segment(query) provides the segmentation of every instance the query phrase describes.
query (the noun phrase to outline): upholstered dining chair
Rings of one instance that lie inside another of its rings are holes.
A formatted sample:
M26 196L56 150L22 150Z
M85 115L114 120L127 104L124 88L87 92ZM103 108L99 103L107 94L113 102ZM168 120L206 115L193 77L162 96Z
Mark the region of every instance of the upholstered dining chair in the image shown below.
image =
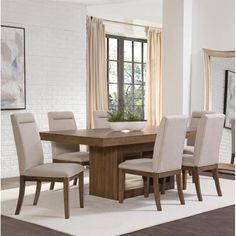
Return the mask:
M202 197L200 185L199 172L204 171L212 171L218 195L218 196L222 196L222 194L219 181L218 172L219 150L222 136L224 120L225 116L222 114L206 114L201 117L197 130L195 145L194 152L193 154L184 154L183 157L182 169L183 175L183 189L186 189L186 183L187 185L186 176L186 170L190 171L192 172L196 190L199 201L202 201Z
M95 111L93 111L93 118L94 124L94 128L109 128L108 122L107 120L108 116L107 111L99 110Z
M235 118L234 118L232 119L231 120L231 133L232 131L231 138L232 136L231 141L232 139L231 146L232 144L231 151L232 149L231 158L231 164L234 164L235 154Z
M80 151L80 146L78 145L71 145L53 142L51 142L53 163L75 163L83 165L85 165L89 164L89 153ZM69 130L76 130L77 128L76 123L73 112L67 111L60 111L58 112L48 112L48 116L49 126L50 131ZM54 187L54 182L52 182L50 188L51 189L55 188ZM74 180L74 185L76 185L77 179Z
M189 127L191 129L197 129L199 123L202 115L207 114L213 114L213 112L209 111L193 111L191 117ZM184 153L189 154L193 154L194 152L194 148L196 136L194 135L192 135L187 138L187 142L184 148Z
M17 153L19 166L20 176L20 185L18 201L15 213L17 215L19 214L22 206L25 190L25 181L36 181L37 183L36 191L34 200L33 205L37 205L40 193L41 187L41 182L55 181L56 182L63 182L64 188L64 197L65 219L69 218L69 181L75 179L79 178L79 188L80 206L82 209L84 205L83 198L83 188L84 184L83 179L83 173L84 167L80 165L76 164L48 163L44 165L43 160L44 159L42 146L39 134L35 120L31 113L19 113L11 115L11 119L13 130Z
M148 190L149 182L149 177L153 178L153 183L156 206L158 211L161 211L160 195L159 188L159 178L167 177L176 175L178 193L181 204L185 204L184 198L182 190L181 171L181 167L183 151L184 144L187 127L188 118L181 116L166 116L168 117L163 117L159 128L154 147L153 159L144 158L138 159L128 160L124 162L119 165L119 202L122 203L124 198L125 184L125 175L126 173L144 176L144 196L148 198L149 188Z

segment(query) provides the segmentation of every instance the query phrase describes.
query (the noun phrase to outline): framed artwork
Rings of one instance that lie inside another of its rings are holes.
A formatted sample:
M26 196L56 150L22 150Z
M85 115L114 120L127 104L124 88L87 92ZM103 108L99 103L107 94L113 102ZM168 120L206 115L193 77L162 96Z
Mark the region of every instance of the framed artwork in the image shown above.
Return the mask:
M1 25L1 60L2 58L1 66L2 70L1 71L1 110L7 110L26 109L26 95L25 72L25 30L24 28L8 26Z
M224 113L226 117L225 118L225 128L227 128L231 129L231 122L230 124L231 119L235 117L235 72L228 70L226 70L225 88L224 101Z

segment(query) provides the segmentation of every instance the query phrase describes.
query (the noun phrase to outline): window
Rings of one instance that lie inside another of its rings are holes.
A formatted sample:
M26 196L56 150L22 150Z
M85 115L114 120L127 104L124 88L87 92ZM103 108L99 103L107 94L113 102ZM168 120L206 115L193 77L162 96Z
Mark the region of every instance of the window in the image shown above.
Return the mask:
M107 35L107 72L108 86L109 106L109 110L122 110L125 112L129 112L140 115L143 119L144 115L144 102L145 90L146 68L146 61L147 41L143 39L126 38L124 37Z

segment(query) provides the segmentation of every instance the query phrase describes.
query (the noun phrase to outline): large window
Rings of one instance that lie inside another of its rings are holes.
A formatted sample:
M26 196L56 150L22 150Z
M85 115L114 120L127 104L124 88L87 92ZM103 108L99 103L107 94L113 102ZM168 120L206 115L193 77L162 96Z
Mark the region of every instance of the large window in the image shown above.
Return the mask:
M140 115L142 117L144 117L144 102L145 90L146 68L146 57L147 45L146 40L107 35L107 71L109 103L109 110L122 110L125 112L129 112Z

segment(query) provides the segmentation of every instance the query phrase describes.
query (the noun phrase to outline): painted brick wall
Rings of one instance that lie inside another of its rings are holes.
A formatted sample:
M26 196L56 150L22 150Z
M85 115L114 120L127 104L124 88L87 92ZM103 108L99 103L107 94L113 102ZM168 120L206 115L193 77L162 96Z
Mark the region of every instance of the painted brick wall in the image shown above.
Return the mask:
M212 82L212 110L214 111L223 113L224 105L224 101L225 81L225 70L230 70L234 71L235 60L232 58L222 58L212 57L211 60ZM223 162L230 163L231 155L231 147L232 143L231 138L231 129L228 129L224 128L223 133L223 135L220 150L220 162Z
M2 25L16 26L25 28L26 52L26 91L27 107L26 111L34 114L40 130L48 130L47 111L53 111L66 110L73 111L79 128L85 128L86 124L86 6L70 3L63 3L54 1L38 0L2 0ZM2 141L1 152L1 177L4 178L18 175L18 165L10 118L10 114L23 111L2 111L1 116L1 137ZM49 142L43 142L43 147L45 155L45 162L51 162L51 148Z

